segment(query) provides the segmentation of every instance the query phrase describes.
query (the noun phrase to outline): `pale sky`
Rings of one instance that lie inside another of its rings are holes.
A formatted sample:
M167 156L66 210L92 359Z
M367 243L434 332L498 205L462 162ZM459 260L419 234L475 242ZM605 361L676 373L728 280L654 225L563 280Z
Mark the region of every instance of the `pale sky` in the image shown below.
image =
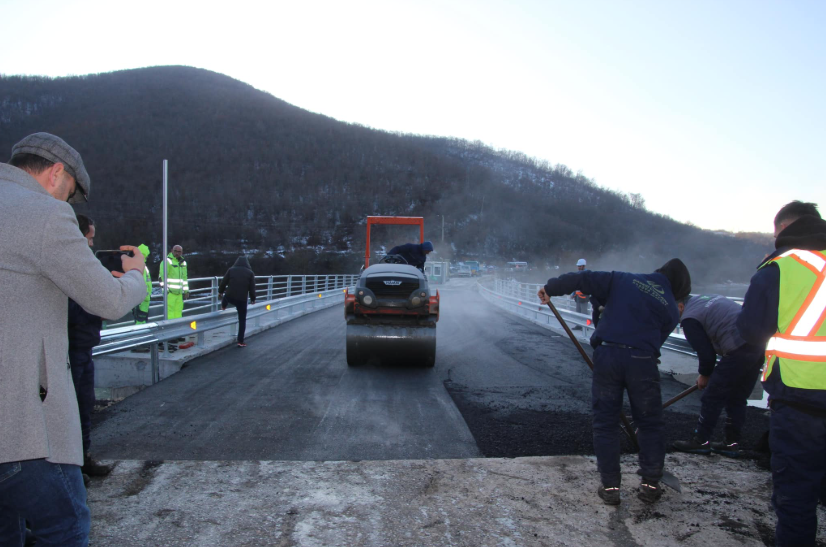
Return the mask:
M487 1L441 0L213 2L206 1L0 0L0 73L67 76L159 65L186 65L212 70L241 80L297 106L341 120L392 131L465 138L568 166L610 189L643 194L649 209L704 228L770 232L775 211L791 200L815 201L826 214L826 2L821 0L727 1Z

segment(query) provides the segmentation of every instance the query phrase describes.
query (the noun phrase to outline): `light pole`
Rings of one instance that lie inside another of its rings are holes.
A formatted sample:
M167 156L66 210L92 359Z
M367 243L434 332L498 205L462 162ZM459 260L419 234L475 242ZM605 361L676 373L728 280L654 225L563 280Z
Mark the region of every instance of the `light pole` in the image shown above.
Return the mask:
M163 162L163 239L161 257L161 266L163 274L162 278L164 281L162 288L163 300L163 319L168 320L168 310L167 293L168 283L167 260L166 261L168 231L167 220L167 172L168 162L165 158Z

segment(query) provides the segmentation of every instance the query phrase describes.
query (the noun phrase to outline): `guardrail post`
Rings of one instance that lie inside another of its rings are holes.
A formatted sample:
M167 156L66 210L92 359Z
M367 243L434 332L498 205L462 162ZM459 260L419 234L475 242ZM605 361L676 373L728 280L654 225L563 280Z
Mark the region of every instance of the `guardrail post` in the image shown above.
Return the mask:
M273 298L273 276L271 275L268 280L267 295L267 301L271 301Z
M306 276L302 276L302 290L301 294L306 294L307 292L306 282L307 280L307 276L305 275Z
M159 379L159 354L157 341L150 344L151 364L152 384L158 383Z
M218 280L217 276L212 278L211 294L211 298L212 302L211 311L216 312L219 306L218 297Z

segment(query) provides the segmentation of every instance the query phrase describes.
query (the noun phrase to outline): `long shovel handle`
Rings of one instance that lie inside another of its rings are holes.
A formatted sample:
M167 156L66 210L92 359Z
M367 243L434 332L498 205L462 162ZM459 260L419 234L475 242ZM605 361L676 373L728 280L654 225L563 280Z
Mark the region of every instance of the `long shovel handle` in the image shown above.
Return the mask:
M549 299L548 304L549 307L570 338L581 354L589 368L593 371L594 367L593 362L586 352L569 327L564 319ZM635 450L639 450L639 446L635 430L622 411L620 414L622 425L621 427L633 444Z
M662 405L663 410L664 409L680 400L693 392L698 390L698 386L695 384L669 400Z

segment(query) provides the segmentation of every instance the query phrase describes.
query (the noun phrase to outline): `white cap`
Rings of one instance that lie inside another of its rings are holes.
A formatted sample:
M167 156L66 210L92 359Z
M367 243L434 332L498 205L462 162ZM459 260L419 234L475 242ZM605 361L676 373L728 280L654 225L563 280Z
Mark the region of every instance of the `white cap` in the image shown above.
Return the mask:
M586 264L586 260L584 259L579 259L576 265L579 266L585 266Z

